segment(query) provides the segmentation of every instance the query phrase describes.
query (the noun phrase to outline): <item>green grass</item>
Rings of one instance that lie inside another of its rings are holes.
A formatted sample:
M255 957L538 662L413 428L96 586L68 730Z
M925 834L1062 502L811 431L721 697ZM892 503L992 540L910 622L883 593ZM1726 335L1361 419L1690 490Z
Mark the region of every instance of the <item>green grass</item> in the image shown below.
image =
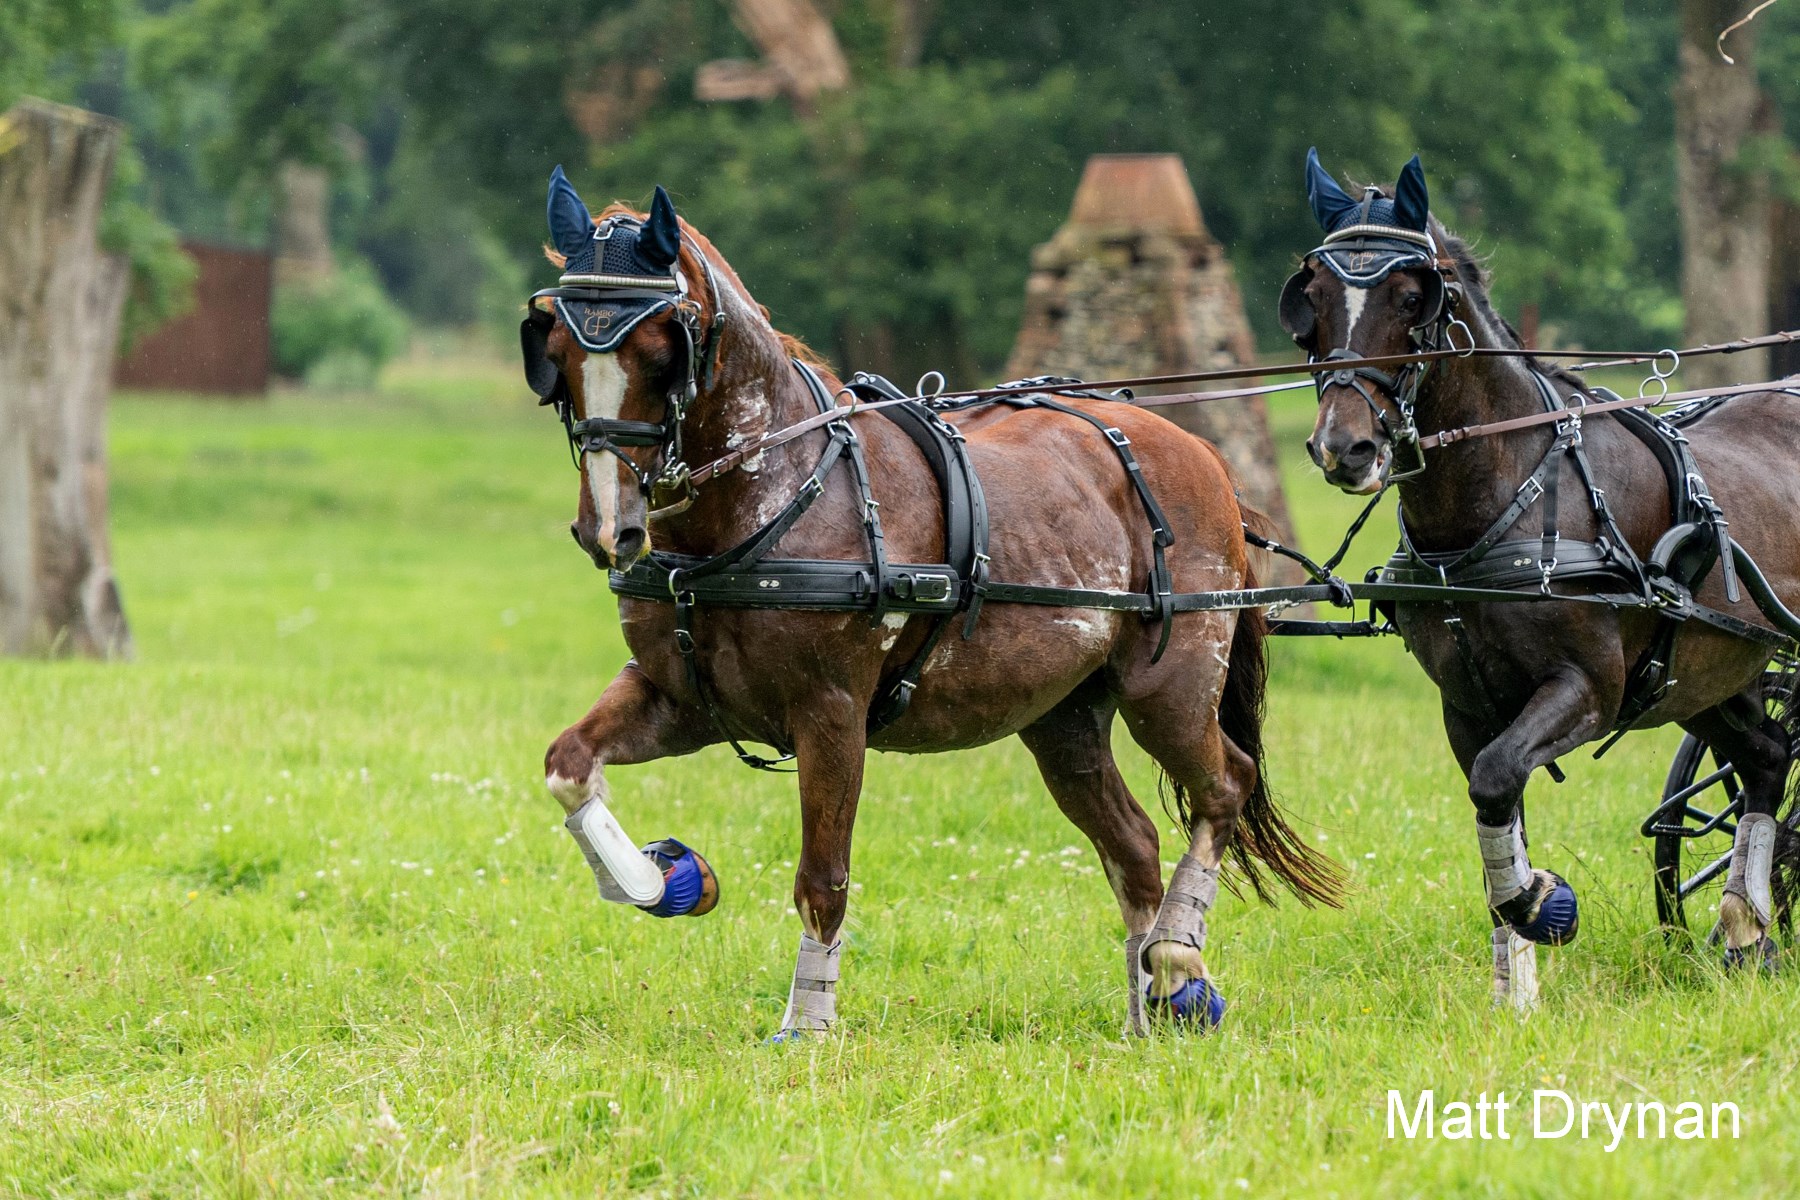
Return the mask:
M500 366L403 367L377 396L285 396L254 406L124 396L113 409L116 558L139 653L133 664L5 662L0 677L0 1185L22 1195L952 1195L1053 1196L1790 1194L1797 1173L1795 984L1723 977L1702 951L1666 947L1652 928L1647 856L1635 832L1675 741L1639 735L1599 764L1574 756L1568 785L1533 784L1537 861L1572 877L1585 903L1581 943L1541 957L1545 1008L1525 1023L1489 1009L1486 934L1469 806L1436 720L1433 690L1397 644L1279 644L1271 709L1271 771L1288 804L1357 881L1343 913L1220 903L1209 958L1234 1007L1218 1036L1125 1043L1117 913L1090 850L1056 812L1017 743L937 758L873 757L858 836L839 1033L796 1049L771 1049L799 925L789 909L798 820L790 781L746 772L724 751L612 772L616 811L639 838L676 834L702 848L723 876L724 902L710 918L662 922L601 902L539 779L542 747L589 704L626 656L603 582L566 537L576 491L559 430ZM1521 1095L1540 1085L1596 1099L1734 1100L1745 1114L1744 1142L1633 1141L1388 1142L1386 1089ZM1295 460L1289 486L1307 546L1327 550L1356 502L1331 494ZM1298 452L1311 401L1287 396L1276 408L1283 450ZM1149 764L1128 748L1125 768L1141 796L1155 795ZM1384 515L1366 536L1367 558L1387 549L1393 524Z

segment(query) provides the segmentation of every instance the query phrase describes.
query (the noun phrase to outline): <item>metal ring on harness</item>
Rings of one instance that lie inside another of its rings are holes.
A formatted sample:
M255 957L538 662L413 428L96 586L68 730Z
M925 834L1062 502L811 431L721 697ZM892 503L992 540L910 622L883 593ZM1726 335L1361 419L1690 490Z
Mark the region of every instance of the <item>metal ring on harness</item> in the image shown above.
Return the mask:
M1656 353L1651 362L1651 374L1640 382L1638 393L1640 399L1647 398L1653 385L1657 388L1656 397L1660 400L1667 397L1670 391L1669 380L1679 368L1681 359L1678 352L1671 348L1665 348ZM1665 371L1662 361L1666 354L1671 363Z
M1446 348L1457 352L1458 357L1466 358L1472 356L1476 348L1475 340L1471 328L1459 317L1451 316L1445 324L1445 336ZM1457 346L1451 331L1459 328L1463 331L1467 340L1467 346Z

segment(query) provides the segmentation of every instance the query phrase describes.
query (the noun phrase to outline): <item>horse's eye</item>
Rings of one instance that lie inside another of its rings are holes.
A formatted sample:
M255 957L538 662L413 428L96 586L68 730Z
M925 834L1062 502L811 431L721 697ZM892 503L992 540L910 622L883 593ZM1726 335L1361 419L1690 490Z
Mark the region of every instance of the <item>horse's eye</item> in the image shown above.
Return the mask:
M1400 306L1403 311L1409 313L1417 311L1420 306L1420 297L1418 293L1407 293L1400 299Z

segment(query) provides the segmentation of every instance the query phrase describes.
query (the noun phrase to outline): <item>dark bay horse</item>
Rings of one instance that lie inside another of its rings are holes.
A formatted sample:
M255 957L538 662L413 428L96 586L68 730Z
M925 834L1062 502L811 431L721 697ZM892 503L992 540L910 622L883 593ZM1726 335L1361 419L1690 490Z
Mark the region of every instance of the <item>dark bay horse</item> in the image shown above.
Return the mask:
M1267 899L1259 863L1303 899L1336 902L1336 866L1306 847L1277 813L1262 770L1263 621L1223 611L1176 616L1166 653L1155 659L1159 627L1131 613L989 602L971 639L952 633L934 648L904 716L871 736L871 705L925 641L931 621L915 615L701 607L692 625L693 674L678 647L674 604L621 596L620 614L632 657L589 711L549 746L545 776L608 899L634 901L660 915L706 912L718 894L709 870L676 841L656 844L640 860L609 813L607 768L695 752L732 734L794 749L802 830L793 897L804 929L781 1037L831 1027L865 751L934 752L978 746L1016 733L1033 754L1054 801L1095 846L1126 925L1129 1029L1146 1030L1145 1006L1206 1028L1224 1011L1200 952L1222 862L1229 853ZM825 429L752 455L681 501L657 508L657 487L676 453L699 465L818 413L808 371L835 395L841 385L794 340L776 331L725 259L675 212L661 188L648 217L617 204L593 218L557 169L551 188L552 259L591 305L540 294L525 330L528 375L541 396L561 386L582 473L574 537L599 567L622 570L655 551L708 557L744 542L806 487L827 447ZM990 405L955 418L987 498L993 580L1133 590L1151 571L1151 542L1139 501L1113 449L1087 422L1062 413ZM1126 434L1177 535L1167 560L1177 590L1236 589L1252 582L1231 475L1214 448L1157 417L1116 402L1068 399ZM946 562L944 504L924 454L896 425L872 416L855 422L890 560L917 563ZM819 498L778 540L782 558L866 561L871 513L843 464L825 476ZM1115 714L1167 775L1192 840L1164 892L1156 826L1127 789L1109 747Z
M1393 561L1418 576L1517 570L1559 594L1621 589L1686 509L1728 516L1729 537L1749 553L1790 611L1800 599L1800 399L1773 391L1738 395L1681 424L1691 473L1672 490L1654 444L1680 449L1640 416L1613 413L1454 442L1419 458L1415 436L1585 404L1582 382L1529 357L1465 357L1388 372L1347 370L1320 376L1319 416L1307 449L1330 483L1363 495L1397 483L1406 558ZM1565 880L1529 865L1520 805L1530 773L1615 730L1677 723L1735 766L1747 797L1720 912L1728 963L1772 963L1770 869L1792 748L1782 726L1765 715L1761 683L1771 643L1727 626L1731 617L1765 630L1771 623L1750 603L1730 594L1715 552L1694 571L1693 599L1727 617L1726 627L1696 619L1668 625L1654 611L1570 602L1402 604L1394 616L1409 648L1441 691L1444 724L1474 804L1488 900L1498 925L1533 943L1566 943L1578 929L1575 895ZM1519 347L1517 336L1490 305L1484 268L1428 211L1424 177L1415 157L1394 187L1349 195L1308 155L1308 196L1328 239L1307 256L1282 297L1282 323L1303 349L1318 359L1395 355L1422 348ZM1468 555L1496 529L1496 555ZM1711 533L1695 543L1710 553Z

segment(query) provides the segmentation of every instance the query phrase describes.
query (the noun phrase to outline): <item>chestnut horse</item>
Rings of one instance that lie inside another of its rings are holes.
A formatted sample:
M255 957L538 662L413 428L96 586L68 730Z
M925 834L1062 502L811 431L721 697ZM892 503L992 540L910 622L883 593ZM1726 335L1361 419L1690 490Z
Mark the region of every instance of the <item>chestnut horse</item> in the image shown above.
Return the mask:
M933 649L905 715L871 735L870 706L925 642L932 619L909 615L701 607L692 629L693 675L678 648L674 604L621 596L619 611L632 656L589 711L549 746L545 774L608 899L632 899L660 915L707 911L717 894L709 869L675 841L645 849L681 898L656 884L632 897L609 810L607 768L695 752L732 734L794 749L802 823L793 898L804 929L780 1039L831 1026L866 749L922 754L978 746L1016 733L1032 753L1054 801L1095 846L1127 928L1128 1029L1146 1031L1145 1007L1206 1029L1224 1010L1200 951L1221 865L1229 852L1259 895L1270 898L1257 859L1304 901L1336 902L1336 866L1306 847L1277 813L1260 766L1265 627L1259 615L1223 611L1177 615L1165 654L1155 657L1161 627L1133 613L989 602L971 639L952 633ZM652 481L668 480L675 453L702 464L820 412L797 358L835 395L840 383L795 340L776 331L726 260L659 195L648 218L617 204L592 218L557 168L551 192L552 259L594 304L571 330L566 287L539 296L526 326L527 368L540 395L560 385L582 470L575 538L599 568L626 569L653 551L710 557L742 543L804 488L827 445L824 429L760 452L703 484L684 502L655 510ZM1151 571L1152 544L1139 500L1113 449L1086 421L1055 411L988 406L955 417L988 502L992 579L1130 590ZM1177 534L1167 562L1178 590L1238 589L1252 584L1231 473L1213 446L1124 403L1071 398L1065 402L1124 431ZM895 562L946 562L944 505L926 457L899 427L872 416L856 421L889 557ZM781 557L865 562L868 513L844 463L825 477L819 499L778 540ZM1115 713L1163 770L1188 828L1186 853L1164 893L1156 827L1123 782L1108 741ZM592 430L663 430L669 438L588 438Z
M1655 609L1578 603L1408 603L1397 606L1395 624L1441 694L1444 728L1468 782L1495 924L1533 943L1566 943L1578 929L1575 894L1565 880L1529 865L1522 820L1522 798L1530 773L1613 731L1677 723L1735 766L1746 799L1720 913L1729 964L1771 962L1771 862L1792 749L1782 725L1765 715L1762 679L1777 638L1759 636L1778 624L1791 637L1791 613L1776 622L1733 592L1726 569L1706 569L1734 541L1739 572L1761 568L1771 590L1790 610L1800 598L1800 469L1800 401L1772 390L1710 402L1675 429L1625 411L1457 441L1418 459L1417 435L1581 406L1588 391L1578 379L1529 357L1469 356L1386 374L1348 369L1320 376L1319 418L1307 447L1327 481L1350 493L1371 494L1398 478L1401 524L1412 557L1396 557L1388 572L1419 571L1525 567L1525 587L1564 594L1638 590L1681 506L1699 513L1688 543L1699 556L1683 588L1721 619L1667 622ZM1437 346L1521 348L1518 338L1488 302L1486 272L1428 210L1424 178L1415 157L1394 187L1350 197L1308 155L1308 196L1328 239L1307 257L1283 294L1282 321L1299 345L1317 359L1389 356ZM1490 558L1467 553L1509 520L1517 526ZM1673 495L1660 454L1690 454Z

